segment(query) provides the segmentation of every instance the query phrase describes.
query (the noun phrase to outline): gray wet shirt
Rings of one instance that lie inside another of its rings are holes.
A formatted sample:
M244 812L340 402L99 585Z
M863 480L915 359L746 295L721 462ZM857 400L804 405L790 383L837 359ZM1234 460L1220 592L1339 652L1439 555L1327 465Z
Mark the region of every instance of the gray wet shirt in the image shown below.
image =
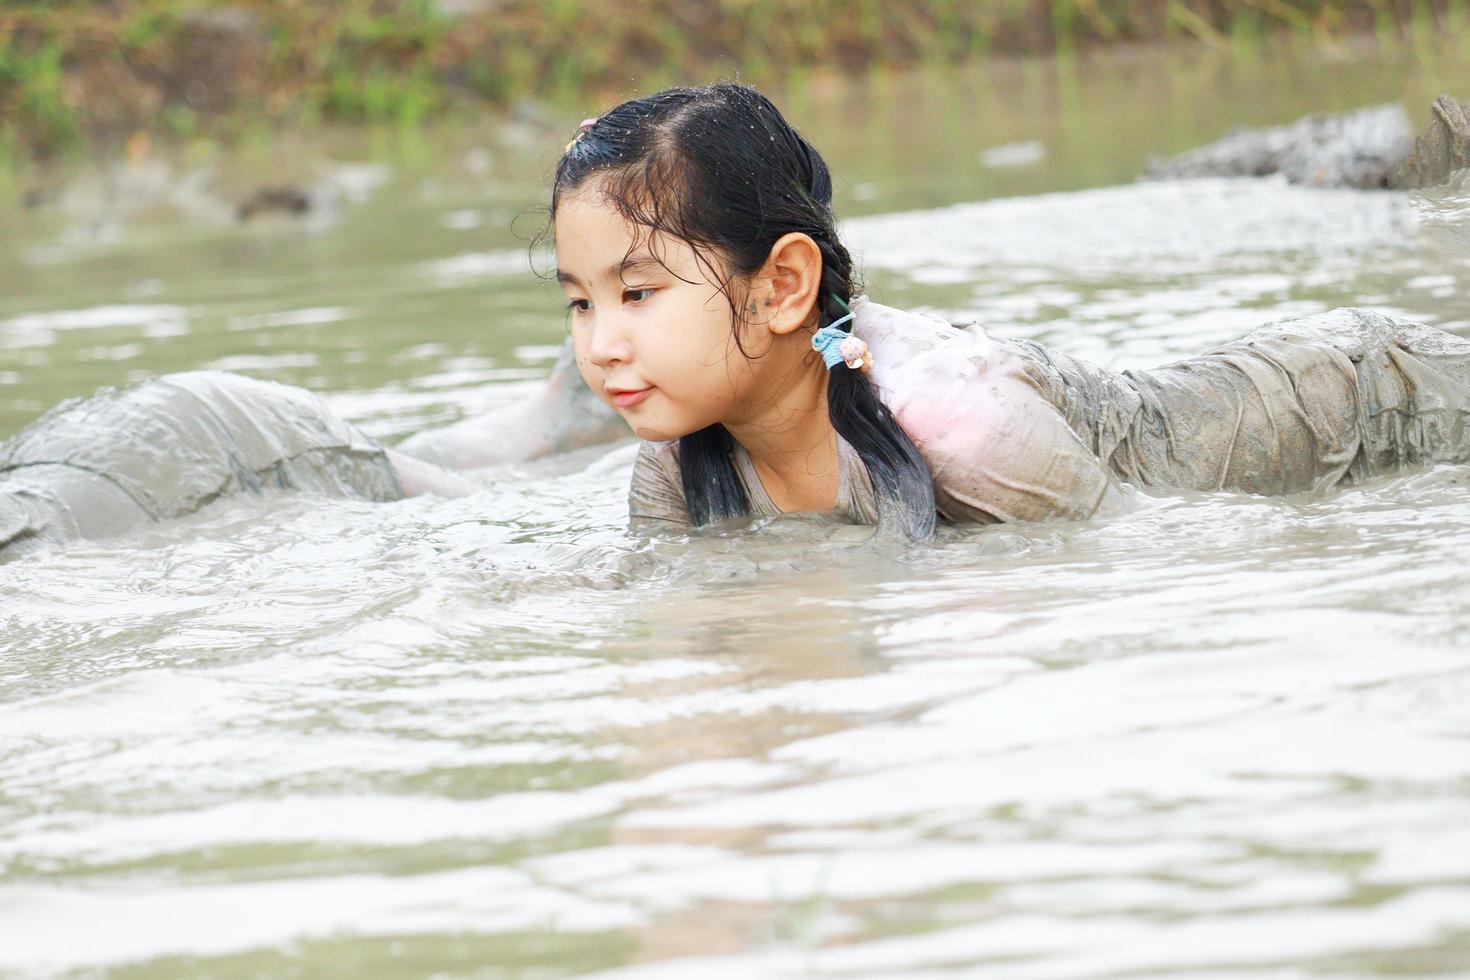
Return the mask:
M871 380L930 466L939 514L951 522L1025 521L1089 517L1119 498L1119 480L1143 487L1243 491L1268 494L1318 490L1408 465L1470 458L1470 340L1363 310L1338 310L1270 325L1200 356L1145 371L1111 372L1029 342L993 340L977 327L959 328L927 315L908 313L858 299L853 333L867 341L874 356ZM681 490L677 443L645 443L638 455L629 492L632 521L680 526L691 523ZM872 487L860 459L842 442L837 513L861 524L877 519ZM755 516L778 514L742 448L734 459Z

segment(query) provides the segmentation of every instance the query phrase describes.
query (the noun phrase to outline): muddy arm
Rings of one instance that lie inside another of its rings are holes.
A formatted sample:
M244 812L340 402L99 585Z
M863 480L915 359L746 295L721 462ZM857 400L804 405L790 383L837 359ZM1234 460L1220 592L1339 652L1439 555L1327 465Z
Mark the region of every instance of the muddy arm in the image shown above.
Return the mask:
M470 470L506 462L525 460L624 438L631 435L625 423L589 391L579 375L569 341L563 346L549 379L537 393L510 407L469 418L445 427L413 435L395 447L400 453L453 470Z
M405 497L413 497L428 494L449 498L468 496L481 488L474 482L456 473L434 464L404 454L393 449L386 449L386 456L394 470Z

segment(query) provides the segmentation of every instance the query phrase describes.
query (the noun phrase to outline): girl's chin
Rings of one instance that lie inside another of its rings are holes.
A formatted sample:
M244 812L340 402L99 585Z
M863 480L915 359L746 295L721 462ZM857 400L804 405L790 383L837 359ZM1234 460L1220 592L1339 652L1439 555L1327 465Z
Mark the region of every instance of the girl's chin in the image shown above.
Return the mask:
M688 430L626 419L636 435L642 440L650 442L665 442L674 441L697 430Z
M681 437L681 433L673 432L652 426L640 425L633 425L634 432L641 440L649 442L660 442L673 441Z

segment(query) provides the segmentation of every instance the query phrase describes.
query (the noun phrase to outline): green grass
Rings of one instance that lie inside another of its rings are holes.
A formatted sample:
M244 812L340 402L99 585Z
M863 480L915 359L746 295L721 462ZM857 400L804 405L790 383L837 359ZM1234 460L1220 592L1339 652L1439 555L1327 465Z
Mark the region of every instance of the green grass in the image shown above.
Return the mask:
M5 133L8 142L35 143L44 148L71 148L79 138L81 123L78 113L65 96L62 73L62 45L54 39L49 40L28 50L10 46L0 47L0 105L6 109L0 131Z
M76 0L10 0L0 7L0 153L63 154L143 130L186 136L242 130L261 118L271 125L310 125L322 119L409 126L447 110L532 99L562 103L601 103L673 82L735 76L757 84L788 81L816 68L851 72L919 64L956 64L1001 54L1054 54L1067 61L1091 46L1158 40L1205 44L1248 58L1257 56L1266 37L1287 31L1315 44L1349 33L1366 33L1385 45L1429 49L1445 32L1470 31L1470 0L807 0L501 0L480 13L452 19L432 0L237 0L229 9L248 11L259 26L244 67L232 82L241 91L228 108L196 106L188 95L189 38L199 12L223 6L186 0L117 0L104 6Z

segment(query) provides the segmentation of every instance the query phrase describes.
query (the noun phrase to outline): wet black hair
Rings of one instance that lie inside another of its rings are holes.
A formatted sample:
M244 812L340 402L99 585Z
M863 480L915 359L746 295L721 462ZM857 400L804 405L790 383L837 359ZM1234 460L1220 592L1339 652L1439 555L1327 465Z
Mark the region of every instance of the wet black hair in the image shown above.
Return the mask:
M582 129L556 167L551 206L552 222L561 198L597 177L603 198L633 225L677 237L693 246L729 301L739 343L742 300L733 287L762 269L776 240L789 233L805 233L820 247L822 265L817 329L843 317L854 292L853 260L835 232L830 172L819 154L785 119L770 100L745 84L720 83L705 87L675 88L623 103ZM928 539L934 535L936 516L931 473L916 447L877 396L866 374L839 364L830 370L827 397L830 422L864 462L877 497L880 531L890 527L913 539ZM749 513L749 501L731 458L735 441L723 425L716 424L681 437L679 447L682 488L692 521L697 526ZM720 258L729 276L720 281L711 253Z

